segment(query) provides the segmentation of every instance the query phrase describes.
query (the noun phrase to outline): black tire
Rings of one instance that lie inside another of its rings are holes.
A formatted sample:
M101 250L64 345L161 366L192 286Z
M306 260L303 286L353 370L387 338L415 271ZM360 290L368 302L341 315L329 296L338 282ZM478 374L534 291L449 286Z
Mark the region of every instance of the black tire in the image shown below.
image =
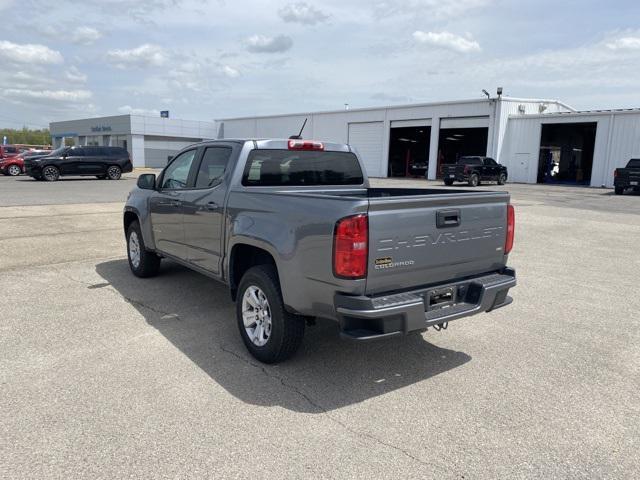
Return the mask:
M245 273L239 284L236 302L236 312L238 327L245 346L254 357L261 362L269 364L281 362L293 356L302 343L305 329L305 320L301 317L292 314L286 311L282 298L277 272L273 265L260 265L251 268ZM245 294L249 288L256 287L263 293L267 301L267 308L271 320L269 337L263 346L256 345L249 336L243 320L243 306Z
M472 174L469 178L468 182L469 186L474 187L478 186L480 182L479 183L479 178L477 174Z
M52 182L58 180L60 176L60 173L57 167L50 165L49 166L45 166L42 170L42 178L46 181Z
M452 186L454 182L453 180L449 179L445 179L444 182L445 185L448 186Z
M106 178L110 180L118 180L121 178L122 172L121 168L115 165L114 165L107 167L107 173Z
M161 262L161 258L155 253L146 249L140 227L139 222L135 221L129 225L126 236L127 244L127 252L130 269L135 276L142 278L147 278L157 275ZM135 256L132 251L132 235L136 236L139 254L138 260L136 263Z
M507 180L507 176L505 173L501 173L498 177L497 181L498 185L505 185L505 184Z
M616 185L615 190L615 194L618 195L622 195L624 192L624 187L617 187Z

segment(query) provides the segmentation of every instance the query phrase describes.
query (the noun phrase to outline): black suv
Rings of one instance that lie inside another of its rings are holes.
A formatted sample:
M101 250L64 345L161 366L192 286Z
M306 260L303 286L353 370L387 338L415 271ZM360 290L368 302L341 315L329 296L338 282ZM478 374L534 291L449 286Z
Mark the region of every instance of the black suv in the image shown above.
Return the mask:
M43 157L31 159L26 158L24 162L26 174L38 180L55 181L61 176L95 176L100 179L118 180L123 173L131 172L133 168L129 154L126 149L119 147L93 146L75 146L71 147L62 147Z

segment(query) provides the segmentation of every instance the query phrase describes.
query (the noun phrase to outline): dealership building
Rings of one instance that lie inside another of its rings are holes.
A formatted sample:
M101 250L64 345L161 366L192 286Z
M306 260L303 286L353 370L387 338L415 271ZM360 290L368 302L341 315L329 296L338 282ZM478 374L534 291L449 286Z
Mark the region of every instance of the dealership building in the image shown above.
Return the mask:
M71 143L79 145L116 146L125 147L130 153L134 167L164 167L169 157L190 144L215 137L215 126L213 122L206 122L127 114L121 115L56 122L49 123L54 148Z
M613 186L613 169L625 165L629 158L640 157L640 109L578 112L559 100L513 98L500 96L484 99L279 115L221 119L216 121L216 138L242 138L287 137L298 133L305 119L304 138L347 143L358 149L370 177L401 177L426 176L431 179L439 178L442 165L454 163L463 155L490 156L509 168L509 181L527 183L548 183L599 186Z

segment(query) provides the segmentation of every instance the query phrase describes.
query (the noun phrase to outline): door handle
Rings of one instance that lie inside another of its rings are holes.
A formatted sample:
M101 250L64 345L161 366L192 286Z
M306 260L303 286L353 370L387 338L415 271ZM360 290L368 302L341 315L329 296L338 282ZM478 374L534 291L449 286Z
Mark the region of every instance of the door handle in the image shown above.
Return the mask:
M219 208L218 204L212 201L213 202L208 202L206 205L207 210L214 211L218 209Z

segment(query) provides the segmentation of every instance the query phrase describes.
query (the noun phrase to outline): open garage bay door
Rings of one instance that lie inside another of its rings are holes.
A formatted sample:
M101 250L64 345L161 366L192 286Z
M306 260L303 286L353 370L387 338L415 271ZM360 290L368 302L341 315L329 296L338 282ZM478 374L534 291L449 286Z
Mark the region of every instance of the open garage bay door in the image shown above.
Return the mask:
M455 164L460 157L465 156L484 156L487 154L489 117L466 117L464 118L451 118L441 119L439 135L438 154L437 177L441 179L442 173L442 169L444 165Z
M350 123L348 126L348 143L357 150L363 161L368 176L375 177L381 177L385 176L386 165L383 169L383 122L366 122L364 123Z

